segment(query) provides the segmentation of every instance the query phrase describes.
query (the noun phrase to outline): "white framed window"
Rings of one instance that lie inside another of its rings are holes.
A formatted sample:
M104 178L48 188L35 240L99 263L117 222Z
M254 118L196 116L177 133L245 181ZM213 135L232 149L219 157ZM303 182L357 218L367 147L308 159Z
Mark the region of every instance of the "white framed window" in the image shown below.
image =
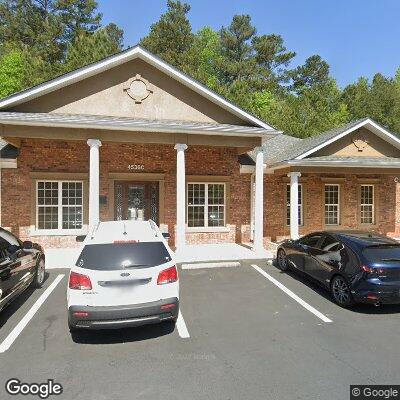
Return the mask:
M187 224L189 228L210 228L224 227L226 222L226 187L225 183L187 183Z
M374 224L375 215L374 210L374 185L361 185L360 190L360 218L361 224Z
M59 232L78 231L83 228L83 181L78 181L37 180L36 183L36 230L42 232Z
M302 184L298 184L298 223L301 227L303 224L303 191ZM290 184L287 184L286 189L286 223L289 227L290 225Z
M340 225L340 184L325 184L325 225Z

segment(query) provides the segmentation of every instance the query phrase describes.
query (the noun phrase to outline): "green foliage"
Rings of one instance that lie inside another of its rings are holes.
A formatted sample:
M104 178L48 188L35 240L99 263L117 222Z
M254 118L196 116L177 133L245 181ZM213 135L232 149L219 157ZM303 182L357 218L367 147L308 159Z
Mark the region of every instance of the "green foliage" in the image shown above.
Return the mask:
M287 50L283 38L275 33L258 35L249 15L235 15L229 25L216 31L206 26L194 34L188 17L190 5L178 0L168 0L166 12L150 28L149 34L141 40L141 45L235 103L281 130L299 137L308 137L352 120L368 116L392 130L400 133L400 67L392 79L377 73L371 82L364 77L340 90L330 72L328 63L318 55L311 56L301 65L291 67L296 52ZM116 53L122 49L123 32L115 24L101 25L101 17L96 0L0 0L0 98Z
M122 49L122 40L123 32L114 23L101 28L101 14L97 12L98 3L94 0L0 0L0 68L10 73L5 73L5 79L0 79L0 94L5 95L40 83L70 70L95 61L115 53Z
M99 29L93 33L85 32L80 33L71 44L68 49L65 65L65 71L70 71L99 60L116 53L121 50L121 45L123 32L115 24L111 24Z
M24 56L21 51L17 50L13 50L5 54L0 58L0 98L7 96L19 90L24 84L26 76L26 64Z
M183 67L183 62L185 54L191 47L193 42L193 35L191 25L187 17L187 13L191 10L189 5L180 1L168 0L168 10L160 18L160 20L151 26L149 35L142 39L140 44L151 52L158 55L164 60L180 68Z

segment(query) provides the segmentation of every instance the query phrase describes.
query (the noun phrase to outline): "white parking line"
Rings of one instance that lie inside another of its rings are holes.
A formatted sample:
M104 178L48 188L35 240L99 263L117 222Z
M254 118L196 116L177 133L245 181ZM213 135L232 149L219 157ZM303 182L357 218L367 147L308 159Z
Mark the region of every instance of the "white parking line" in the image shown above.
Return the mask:
M8 350L39 309L58 284L63 278L65 274L59 274L39 298L16 326L5 339L0 345L0 353L3 353Z
M256 265L252 264L251 266L257 271L274 284L289 296L297 302L306 309L315 315L319 318L324 322L329 323L334 322L328 318L323 314L307 303L285 286L267 273L262 269Z
M182 338L190 338L190 336L185 322L182 315L181 311L179 311L178 317L176 325L178 332L179 336Z

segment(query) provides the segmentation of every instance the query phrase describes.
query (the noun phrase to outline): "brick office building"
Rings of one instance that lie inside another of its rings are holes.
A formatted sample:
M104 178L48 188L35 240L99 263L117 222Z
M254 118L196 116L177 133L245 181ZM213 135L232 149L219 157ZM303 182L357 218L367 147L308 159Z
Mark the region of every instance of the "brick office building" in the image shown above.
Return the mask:
M307 233L312 230L332 227L374 229L393 235L398 235L397 186L396 175L400 165L400 140L368 118L313 138L301 140L285 135L226 100L143 49L136 47L121 53L4 99L0 101L0 121L2 142L1 181L1 224L23 238L31 238L47 247L75 247L75 236L84 233L99 220L128 219L152 219L172 235L172 241L178 248L186 243L239 243L252 241L255 249L260 249L266 241Z

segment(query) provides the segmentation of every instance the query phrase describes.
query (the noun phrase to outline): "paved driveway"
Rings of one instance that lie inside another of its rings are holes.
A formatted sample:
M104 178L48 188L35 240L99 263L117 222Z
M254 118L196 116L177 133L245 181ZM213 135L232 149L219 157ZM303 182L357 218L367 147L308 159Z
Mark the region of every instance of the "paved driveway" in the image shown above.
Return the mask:
M236 268L181 270L181 311L189 337L183 338L177 328L173 331L167 326L151 326L120 331L86 332L71 337L66 324L65 298L67 270L52 270L42 290L28 292L19 300L0 314L0 349L6 337L14 339L9 348L0 355L0 399L15 398L6 394L4 390L5 381L14 377L26 382L43 382L50 378L63 385L64 391L60 399L228 399L349 399L349 384L398 384L400 362L398 343L400 307L372 308L368 306L361 306L352 311L339 308L317 287L295 274L283 274L274 267L257 263L261 270L249 264ZM33 316L31 309L60 274L66 274ZM21 322L27 315L32 317L23 329ZM19 326L20 334L15 338L15 331ZM322 316L333 322L323 322Z

